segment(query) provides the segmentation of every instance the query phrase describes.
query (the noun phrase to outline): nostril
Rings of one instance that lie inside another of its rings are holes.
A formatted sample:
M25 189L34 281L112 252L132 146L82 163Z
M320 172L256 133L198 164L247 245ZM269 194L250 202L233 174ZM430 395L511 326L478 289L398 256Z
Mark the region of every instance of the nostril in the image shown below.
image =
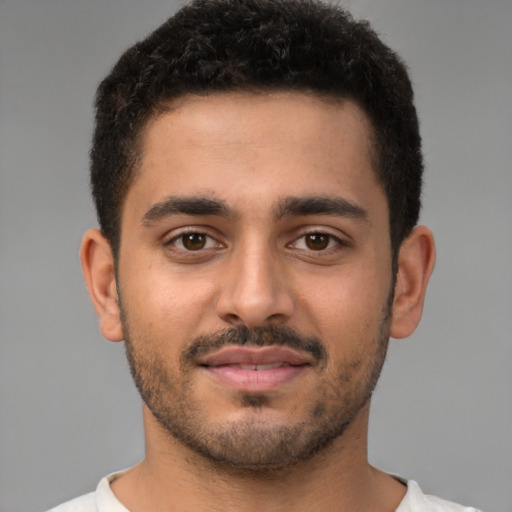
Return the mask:
M225 314L223 319L229 323L235 325L242 324L243 322L243 320L237 315L233 313L229 313Z

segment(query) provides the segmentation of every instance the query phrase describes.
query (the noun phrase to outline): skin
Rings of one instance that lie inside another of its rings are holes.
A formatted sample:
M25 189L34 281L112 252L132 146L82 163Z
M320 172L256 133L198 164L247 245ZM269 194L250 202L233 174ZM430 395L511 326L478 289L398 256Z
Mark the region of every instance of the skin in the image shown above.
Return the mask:
M427 283L434 264L435 250L430 230L418 226L401 246L392 304L388 304L393 283L387 200L372 168L371 125L363 112L351 101L334 102L298 93L249 94L229 93L201 97L185 97L173 103L170 110L150 121L144 132L142 164L123 205L121 242L117 276L110 246L98 230L90 230L83 239L82 257L85 279L105 337L113 342L129 338L129 346L143 367L160 368L170 389L158 381L158 407L170 407L212 439L223 430L252 433L239 444L299 425L314 428L313 406L323 397L323 411L348 425L326 448L303 460L261 470L249 463L243 468L216 463L172 435L145 404L146 459L111 484L115 494L132 512L181 510L295 510L395 510L405 493L405 486L369 465L366 454L369 404L368 374L380 367L388 334L398 339L410 335L420 320ZM271 326L291 328L301 335L320 339L328 357L324 367L312 365L284 384L264 393L264 405L247 406L242 398L252 394L221 383L198 366L180 364L183 354L195 338L242 325L251 328ZM356 209L339 212L275 214L284 199L312 197L342 200ZM177 213L164 206L170 197L215 199L227 207L228 215ZM182 231L206 235L199 250L187 250ZM155 371L141 370L146 381L150 383ZM323 235L327 246L318 243L310 234Z

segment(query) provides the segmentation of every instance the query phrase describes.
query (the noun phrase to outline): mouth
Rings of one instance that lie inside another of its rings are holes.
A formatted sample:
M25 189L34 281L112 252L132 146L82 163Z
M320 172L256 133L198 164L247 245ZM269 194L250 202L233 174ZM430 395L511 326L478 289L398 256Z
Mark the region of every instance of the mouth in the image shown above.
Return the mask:
M233 346L228 346L210 355L203 357L199 365L213 378L225 385L237 390L252 392L260 392L272 390L294 380L308 368L312 365L311 358L304 354L295 350L284 347L272 346L263 347Z

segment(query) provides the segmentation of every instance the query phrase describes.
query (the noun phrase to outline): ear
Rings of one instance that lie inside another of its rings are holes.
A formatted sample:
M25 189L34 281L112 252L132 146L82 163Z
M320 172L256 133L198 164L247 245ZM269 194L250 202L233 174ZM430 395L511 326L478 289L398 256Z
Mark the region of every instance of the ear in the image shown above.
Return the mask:
M427 286L435 263L435 245L432 233L426 226L417 226L402 244L399 251L398 262L398 268L392 312L392 319L390 329L390 335L394 338L404 338L410 335L416 328L421 318Z
M82 268L86 285L92 302L100 321L100 331L105 338L111 341L123 341L123 335L117 290L113 256L110 244L98 229L90 229L83 237L80 253Z

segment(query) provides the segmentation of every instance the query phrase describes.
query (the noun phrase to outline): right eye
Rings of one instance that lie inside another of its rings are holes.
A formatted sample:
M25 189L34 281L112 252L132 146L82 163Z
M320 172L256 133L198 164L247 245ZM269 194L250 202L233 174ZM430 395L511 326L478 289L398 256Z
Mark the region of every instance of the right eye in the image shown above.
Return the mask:
M167 245L171 245L180 250L187 251L198 251L218 247L219 243L210 236L205 233L197 232L185 232L171 239Z

